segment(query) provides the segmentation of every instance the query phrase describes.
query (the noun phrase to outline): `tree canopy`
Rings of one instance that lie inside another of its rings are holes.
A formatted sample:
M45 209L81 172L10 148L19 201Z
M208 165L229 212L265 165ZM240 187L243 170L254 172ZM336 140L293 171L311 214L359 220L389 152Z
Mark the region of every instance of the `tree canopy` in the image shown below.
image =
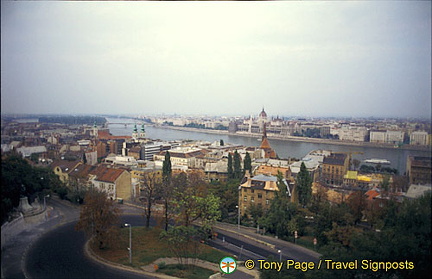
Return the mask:
M30 164L18 154L12 153L2 158L1 167L1 180L2 194L1 213L2 223L7 221L9 213L13 210L13 208L18 206L21 197L29 197L32 201L36 195L50 192L51 190L60 187L61 183L57 176L48 168L34 167Z
M74 229L84 231L88 237L94 237L94 241L98 244L99 249L103 249L115 244L115 242L118 238L119 221L120 221L119 217L120 211L115 201L107 198L107 193L93 189L86 193L84 200L84 204L81 209L80 218Z
M296 182L297 192L299 204L303 206L304 207L310 202L312 195L312 179L304 163L302 161L299 173L297 175Z

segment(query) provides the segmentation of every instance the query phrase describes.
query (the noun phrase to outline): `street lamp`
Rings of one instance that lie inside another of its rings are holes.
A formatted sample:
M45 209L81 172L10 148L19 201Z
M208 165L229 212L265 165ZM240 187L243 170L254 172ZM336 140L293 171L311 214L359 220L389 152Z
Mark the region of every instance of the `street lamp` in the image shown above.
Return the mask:
M129 249L129 254L130 264L132 264L132 250L131 243L132 245L131 240L131 228L132 228L131 224L125 224L125 227L129 227L129 246L128 251Z
M238 208L238 231L240 231L240 206L238 205L236 205L236 208Z
M278 250L278 252L280 256L280 263L282 259L282 251L280 250Z

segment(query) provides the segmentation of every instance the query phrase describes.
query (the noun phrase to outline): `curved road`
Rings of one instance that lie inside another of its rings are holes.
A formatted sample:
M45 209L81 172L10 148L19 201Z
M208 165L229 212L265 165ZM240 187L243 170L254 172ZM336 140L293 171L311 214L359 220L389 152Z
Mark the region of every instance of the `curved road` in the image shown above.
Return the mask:
M23 266L27 278L154 278L142 274L121 270L104 265L88 258L84 251L84 247L86 240L84 233L75 231L76 217L78 213L76 209L71 211L71 207L64 204L61 205L57 202L51 201L57 208L63 207L61 217L63 220L61 226L45 233L34 242L28 250ZM218 230L218 239L209 241L210 245L217 248L237 255L241 260L250 259L261 259L271 257L276 259L280 256L276 250L280 248L283 252L283 259L290 258L287 252L286 247L270 248L258 243L246 239L239 235ZM122 223L129 223L133 226L144 226L144 219L139 209L122 205L124 215L121 216ZM241 272L236 272L235 277L249 278L251 277ZM155 224L153 219L151 225Z
M83 232L78 232L73 229L76 222L71 222L45 234L34 243L27 255L25 264L28 276L31 278L153 278L144 275L111 268L105 265L99 264L86 257L83 248L86 241L86 238ZM139 216L123 216L124 221L136 225L143 225L143 218Z

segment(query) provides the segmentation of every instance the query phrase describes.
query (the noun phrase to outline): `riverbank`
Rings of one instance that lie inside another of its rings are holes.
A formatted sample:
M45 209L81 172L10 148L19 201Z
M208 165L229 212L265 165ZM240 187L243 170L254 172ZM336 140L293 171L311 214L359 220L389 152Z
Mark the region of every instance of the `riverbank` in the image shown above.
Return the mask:
M310 138L290 136L283 136L271 134L267 134L269 139L286 141L295 142L303 142L321 144L327 144L345 146L367 147L378 148L393 149L397 149L417 151L431 151L431 146L425 146L403 145L399 147L395 147L393 144L389 144L368 142L360 142L344 141L327 139L317 138ZM213 134L244 137L260 139L263 134L253 133L240 132L234 133L229 133L228 131L218 130L203 129L187 127L171 126L166 126L156 125L146 124L155 128L177 130L182 131L204 133L209 134Z

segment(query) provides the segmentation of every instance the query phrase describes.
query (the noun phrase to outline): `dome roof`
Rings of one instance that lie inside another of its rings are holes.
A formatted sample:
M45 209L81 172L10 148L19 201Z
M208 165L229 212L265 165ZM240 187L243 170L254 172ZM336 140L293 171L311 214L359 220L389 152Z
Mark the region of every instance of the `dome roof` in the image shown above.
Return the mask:
M264 118L268 117L267 116L266 112L264 111L264 107L259 115L259 117Z

